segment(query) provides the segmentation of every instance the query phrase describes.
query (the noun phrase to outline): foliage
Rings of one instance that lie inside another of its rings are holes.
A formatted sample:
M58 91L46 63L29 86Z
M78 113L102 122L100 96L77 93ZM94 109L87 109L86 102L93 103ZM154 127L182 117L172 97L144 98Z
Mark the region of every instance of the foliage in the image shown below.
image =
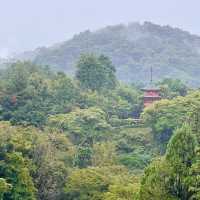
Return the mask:
M70 144L66 137L56 133L49 134L30 127L27 128L10 126L10 124L6 122L0 122L0 177L4 178L12 186L11 190L4 194L5 198L12 199L36 199L36 194L38 199L46 200L53 199L60 199L62 196L64 184L68 173L67 170L67 166L72 166L72 159L74 154L70 155Z
M78 95L78 91L70 79L63 74L62 73L54 74L47 68L40 67L27 62L21 63L22 62L17 62L8 67L8 68L2 75L1 96L0 100L1 108L1 120L10 120L14 124L33 125L38 127L42 127L45 124L48 114L55 113L66 112L71 109L75 103L75 100Z
M194 112L197 107L199 106L200 100L200 93L197 91L191 93L185 97L178 97L172 100L162 100L156 103L152 106L145 109L143 114L143 118L146 123L151 127L152 127L154 136L156 138L157 142L161 144L161 149L165 149L167 144L167 143L171 137L173 132L176 128L181 127L183 123L189 120L190 113Z
M0 166L0 176L6 179L11 183L12 187L10 191L4 194L4 198L7 199L19 199L36 200L35 195L36 189L34 186L32 178L28 169L26 166L25 161L19 153L6 153L4 156L4 160L1 161Z
M199 47L200 41L199 37L182 30L168 26L162 26L154 24L150 22L146 22L142 24L136 23L131 23L127 26L122 24L114 26L109 26L94 32L86 31L74 36L72 39L48 48L43 47L31 52L22 55L23 59L30 59L31 56L34 62L39 64L53 66L55 70L63 71L73 75L77 69L74 66L76 62L82 53L93 53L101 55L102 54L109 56L116 67L118 79L127 83L138 82L148 83L150 78L150 66L154 66L154 81L161 80L166 77L175 78L188 82L190 85L198 87L200 82L199 79L199 65L200 61L199 54Z
M88 145L92 144L94 140L98 140L102 138L110 127L106 120L106 116L105 112L98 108L92 107L91 108L85 109L77 109L67 114L63 114L55 115L49 117L48 122L49 126L68 132L70 135L75 144Z
M200 191L199 193L200 185L200 163L199 150L198 148L196 158L195 163L194 161L190 169L189 174L189 175L186 180L186 183L189 189L189 191L192 195L191 194L191 199L199 199L200 197Z
M84 85L80 80L68 78L63 72L53 72L47 67L38 66L28 62L18 62L11 65L0 73L0 194L0 199L21 199L56 200L71 199L82 200L87 199L112 200L117 199L121 200L158 199L174 200L178 199L199 198L199 147L200 139L199 135L200 131L199 115L200 105L200 91L191 92L186 97L182 93L184 89L181 83L170 79L164 80L162 84L167 84L168 89L166 97L170 99L158 102L144 110L143 121L133 119L139 117L143 107L141 92L134 86L128 86L116 81L115 74L115 68L106 56L89 55L82 56L79 62L85 70L85 63L90 68L88 73L84 74ZM154 161L147 167L153 158L159 155L158 147L166 147L169 140L167 151L164 157ZM146 168L144 176L140 185L141 176ZM93 77L102 78L94 82ZM182 126L186 121L189 125ZM175 96L180 96L172 99Z
M102 199L103 193L107 190L109 183L109 178L104 175L97 170L96 170L92 168L86 168L88 169L83 169L72 172L71 176L68 179L68 181L66 187L66 198L70 200L70 199L85 200L91 199L92 200L98 200Z
M194 166L196 162L197 155L196 150L197 147L196 138L190 127L188 125L184 125L179 129L177 129L174 134L169 143L165 157L160 160L156 161L147 168L145 175L142 181L142 184L140 192L140 199L179 199L181 200L190 199L196 195L198 196L197 188L199 188L198 185L193 185L195 182L191 178L191 171L194 170ZM200 174L198 173L195 175L197 176Z
M103 63L101 67L106 69L105 73L110 77L106 79L108 81L103 80L104 88L100 93L97 91L84 91L76 85L76 81L71 79L61 72L55 73L48 68L38 66L28 62L20 62L14 63L1 73L0 94L0 104L1 120L9 120L12 124L25 126L32 125L42 128L45 124L49 115L69 113L76 107L84 108L95 107L99 107L111 117L112 115L116 115L120 118L125 118L135 116L139 116L141 109L142 102L140 98L140 92L136 88L118 84L116 88L110 81L115 77L108 69L114 72L114 68L107 57L101 56L97 58ZM86 74L86 78L88 78L89 74ZM95 79L94 83L96 83ZM113 84L115 84L113 80Z
M35 184L38 189L38 199L47 200L62 199L63 195L63 190L66 179L68 175L68 166L72 166L72 161L74 153L71 154L70 150L71 144L66 137L60 134L52 133L43 138L39 138L33 151L32 156L32 160L35 166L35 169L33 175Z
M149 199L150 200L161 200L159 199L168 200L179 200L173 196L170 192L171 183L169 178L171 174L171 166L162 159L158 159L160 160L156 160L145 170L145 174L143 179L141 183L140 195L140 199L143 200Z
M73 81L73 80L66 76L64 73L60 72L59 72L51 82L50 87L50 93L53 99L51 103L51 108L50 106L51 113L61 113L68 112L73 108L77 101L80 95L79 92L79 90Z
M116 82L114 74L115 70L108 58L103 56L96 56L105 73L107 80L101 89L94 91L82 89L77 81L69 78L63 73L50 71L49 68L38 66L28 62L18 62L11 65L1 73L0 90L0 171L2 199L33 199L46 200L79 199L83 198L87 199L88 195L93 199L118 198L122 198L123 194L125 199L131 199L138 196L139 177L133 177L132 173L140 174L137 170L143 170L144 165L138 165L133 168L120 161L122 156L126 157L123 150L119 149L119 143L128 127L135 127L134 121L130 118L139 114L142 103L139 90L134 87L124 85ZM129 145L137 148L137 143L140 143L139 147L145 149L146 139L150 149L153 148L149 132L140 137L134 131L130 133L133 138ZM145 151L139 150L139 156L145 155ZM129 153L137 153L135 149ZM80 187L81 181L86 182ZM124 129L124 133L120 131ZM123 184L123 188L119 187Z
M159 84L156 84L160 87L161 91L160 93L162 98L172 99L173 98L179 96L186 96L187 92L188 89L186 85L181 82L181 81L177 79L173 79L167 78L157 83Z
M74 164L75 168L76 166L80 168L86 168L86 167L91 165L92 163L91 158L92 160L92 148L88 146L81 146L79 147L78 147L74 160Z
M99 57L96 56L91 54L92 55L82 55L77 65L77 68L76 77L79 81L80 82L80 86L85 89L91 89L92 91L97 90L108 89L108 88L112 89L115 87L116 83L115 73L115 69L110 60L106 57L102 55Z
M137 198L137 192L138 186L133 185L135 184L130 184L130 182L128 185L124 185L118 184L120 185L114 185L110 186L108 191L104 196L104 200L117 200L115 199L120 200L136 200Z
M97 166L101 167L108 166L116 165L117 163L117 158L116 149L115 145L111 142L104 142L100 143L96 143L93 147L92 165L93 166Z
M101 108L103 111L107 113L109 117L113 116L113 115L118 117L118 118L122 119L130 117L138 117L142 109L142 103L141 94L139 90L133 87L127 86L121 84L117 86L115 90L110 90L105 92L101 92L100 94L97 92L92 92L82 93L79 103L81 108L85 108L93 106L97 106Z
M12 186L12 185L7 183L5 179L1 178L0 179L0 200L3 200L4 194L9 192L11 190Z
M149 164L151 159L151 155L146 154L142 153L137 153L137 152L135 153L122 155L119 157L120 163L121 163L131 169L143 169Z
M126 166L130 169L139 170L144 169L150 162L153 156L154 157L157 153L157 148L156 148L151 134L152 134L150 129L146 128L124 128L118 133L117 133L115 137L116 145L116 149L119 156L118 157L120 163Z
M166 153L166 161L169 162L173 170L173 173L171 177L174 186L173 189L174 194L181 199L190 199L191 195L188 186L186 182L186 178L190 176L189 173L191 167L195 160L196 154L196 149L197 145L195 136L192 133L192 132L191 128L186 125L183 125L183 127L175 132L169 143L167 152Z
M127 173L125 169L117 166L110 167L105 167L101 168L101 167L82 169L76 170L72 173L67 182L65 190L67 199L88 200L88 199L101 200L111 200L115 198L122 200L127 200L132 199L137 196L137 194L139 187L139 183L138 178L134 177ZM119 175L113 175L117 173ZM133 179L133 182L130 180Z

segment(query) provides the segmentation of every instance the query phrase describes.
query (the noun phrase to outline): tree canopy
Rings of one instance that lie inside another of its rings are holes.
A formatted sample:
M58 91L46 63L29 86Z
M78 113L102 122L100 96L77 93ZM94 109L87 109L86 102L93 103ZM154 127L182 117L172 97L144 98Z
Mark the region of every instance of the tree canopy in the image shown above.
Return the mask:
M102 55L98 57L98 56L91 54L85 54L84 56L83 54L77 64L77 68L76 77L80 82L80 86L85 89L91 89L92 91L97 90L107 89L111 89L115 88L116 84L115 69L108 57Z
M69 78L64 72L54 72L48 67L39 66L29 62L15 62L0 72L0 200L62 200L66 199L77 200L148 200L178 200L199 199L200 195L199 190L200 163L199 150L200 139L199 135L200 131L200 91L189 91L187 87L178 80L166 79L157 84L168 89L162 91L163 99L144 109L142 94L138 86L123 84L116 80L115 73L115 68L107 56L88 54L83 56L79 59L76 78ZM138 120L142 112L141 119Z

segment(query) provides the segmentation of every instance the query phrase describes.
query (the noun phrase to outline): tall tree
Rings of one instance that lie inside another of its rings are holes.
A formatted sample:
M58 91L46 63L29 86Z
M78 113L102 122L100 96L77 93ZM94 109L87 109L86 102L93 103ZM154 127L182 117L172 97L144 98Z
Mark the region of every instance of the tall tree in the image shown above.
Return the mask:
M196 150L197 145L195 136L192 132L191 128L187 125L183 125L183 127L176 130L174 134L169 143L167 150L166 156L159 162L155 162L147 169L144 177L142 183L140 195L141 195L141 200L150 199L166 199L166 200L171 199L175 199L186 200L191 199L193 195L193 191L191 189L191 184L189 183L191 170L192 167L195 162L195 158L197 157ZM160 193L160 197L156 195Z
M190 169L195 160L196 154L196 148L197 146L196 139L191 129L188 125L184 125L183 127L177 130L171 139L169 143L166 155L166 161L171 165L173 170L173 174L171 178L174 186L173 189L173 193L177 195L176 196L182 200L185 200L190 198L191 197L191 193L189 191L189 187L186 183L186 180L189 175Z
M187 87L184 83L180 82L182 81L177 79L165 78L167 79L164 79L156 84L160 87L161 91L161 94L162 98L172 99L173 98L179 96L185 96L187 93L188 88Z
M99 59L99 61L104 68L105 73L106 77L105 76L106 82L105 81L104 86L105 88L114 89L116 85L116 75L115 77L116 70L110 59L106 56L104 55L100 55L98 59Z
M145 171L145 174L143 178L141 183L140 194L140 200L166 200L179 200L173 196L171 193L170 195L170 178L172 171L171 173L171 168L169 164L166 162L164 158L159 158L161 159L154 160L150 165Z
M87 89L89 89L93 91L97 90L98 91L103 89L104 88L108 89L110 88L114 88L116 84L115 69L111 62L110 61L107 57L103 56L98 57L98 56L91 54L81 55L80 59L77 64L77 68L76 77L79 81L82 88Z

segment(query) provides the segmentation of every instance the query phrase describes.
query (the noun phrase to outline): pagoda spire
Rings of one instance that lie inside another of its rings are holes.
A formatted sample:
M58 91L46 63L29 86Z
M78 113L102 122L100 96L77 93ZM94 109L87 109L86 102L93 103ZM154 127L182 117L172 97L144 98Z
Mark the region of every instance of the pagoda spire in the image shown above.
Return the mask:
M153 82L153 69L151 65L150 71L151 75L151 80L150 78L151 85Z

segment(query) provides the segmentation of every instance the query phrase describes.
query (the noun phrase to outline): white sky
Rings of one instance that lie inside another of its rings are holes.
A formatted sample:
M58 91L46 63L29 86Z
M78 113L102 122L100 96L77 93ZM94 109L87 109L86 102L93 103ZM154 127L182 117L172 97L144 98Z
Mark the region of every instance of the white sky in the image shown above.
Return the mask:
M104 26L122 23L150 21L158 24L175 26L191 32L200 35L200 0L0 0L0 56L5 56L14 52L21 52L25 50L30 50L42 46L47 46L62 41L67 40L75 34L88 29L93 30L104 27Z

